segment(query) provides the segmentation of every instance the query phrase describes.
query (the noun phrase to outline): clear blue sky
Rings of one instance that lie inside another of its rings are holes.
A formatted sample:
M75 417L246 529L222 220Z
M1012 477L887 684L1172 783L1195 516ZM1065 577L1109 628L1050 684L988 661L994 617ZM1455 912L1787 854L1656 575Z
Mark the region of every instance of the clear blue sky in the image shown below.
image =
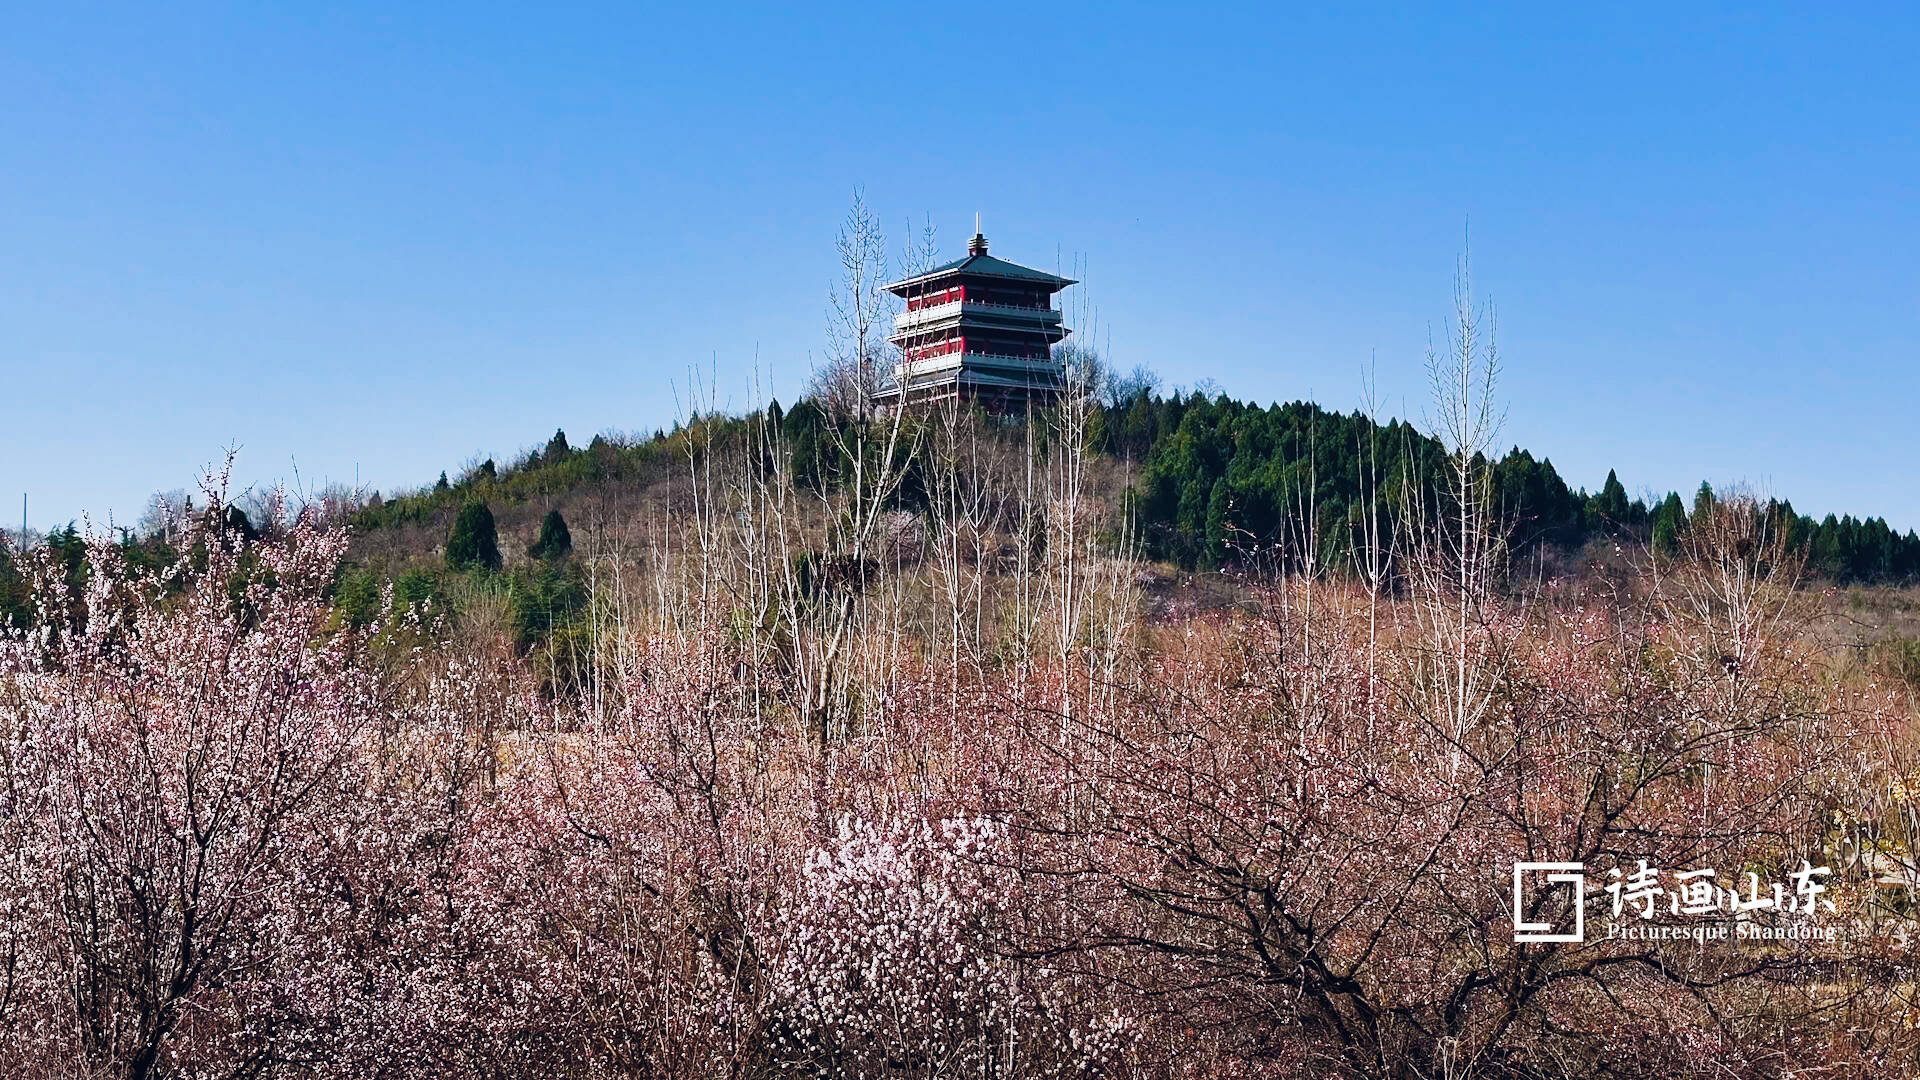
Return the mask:
M1745 479L1811 510L1884 515L1899 528L1920 527L1920 73L1920 19L1909 5L1675 15L1670 4L1572 17L1537 3L1456 15L1179 6L965 5L589 8L464 3L395 14L352 3L305 15L248 7L43 5L9 12L0 52L0 522L28 491L33 526L136 515L150 491L184 486L229 443L241 446L243 479L359 480L393 491L485 454L508 455L564 426L572 437L671 424L689 368L712 369L734 405L746 405L756 362L789 401L821 348L835 224L859 184L892 230L928 214L956 252L980 209L996 253L1050 269L1082 258L1113 361L1151 364L1170 385L1211 378L1237 397L1354 407L1369 356L1393 411L1420 416L1426 330L1446 315L1453 262L1470 219L1477 283L1498 302L1510 416L1505 439L1549 456L1573 485L1596 488L1613 466L1633 492Z

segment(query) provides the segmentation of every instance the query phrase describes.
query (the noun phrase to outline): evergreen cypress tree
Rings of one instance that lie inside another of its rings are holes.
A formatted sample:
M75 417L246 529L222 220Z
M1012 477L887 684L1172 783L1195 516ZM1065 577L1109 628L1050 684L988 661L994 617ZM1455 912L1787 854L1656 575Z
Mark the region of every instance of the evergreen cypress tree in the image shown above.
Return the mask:
M542 456L544 461L549 462L564 460L571 452L567 439L563 430L557 429L555 433L546 446Z
M1652 540L1655 550L1662 554L1673 554L1677 549L1680 536L1687 524L1686 512L1677 493L1670 492L1666 498L1653 512Z
M467 503L460 511L448 539L445 550L447 566L458 571L479 567L494 571L500 569L502 561L498 546L495 519L486 503L475 500Z
M1610 469L1604 485L1592 506L1601 517L1612 523L1621 525L1628 524L1630 510L1627 493L1623 485L1619 480L1615 471Z
M434 487L434 492L439 493L448 491L450 487L446 472L443 470L440 474L438 479Z
M1213 488L1206 501L1206 549L1202 555L1210 567L1224 565L1233 540L1229 518L1233 512L1233 492L1227 486L1227 476L1213 481Z
M528 550L530 557L546 561L556 561L569 555L572 550L572 543L569 529L558 509L550 509L543 519L538 537Z

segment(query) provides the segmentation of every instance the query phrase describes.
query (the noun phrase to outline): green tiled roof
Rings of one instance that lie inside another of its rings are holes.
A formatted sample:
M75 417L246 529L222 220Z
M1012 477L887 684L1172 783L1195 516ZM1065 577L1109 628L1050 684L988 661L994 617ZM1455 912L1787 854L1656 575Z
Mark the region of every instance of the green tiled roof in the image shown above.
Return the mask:
M1016 264L985 254L968 256L936 267L926 272L886 285L887 290L898 292L908 286L942 277L964 275L989 277L1051 285L1056 290L1078 283L1072 280Z

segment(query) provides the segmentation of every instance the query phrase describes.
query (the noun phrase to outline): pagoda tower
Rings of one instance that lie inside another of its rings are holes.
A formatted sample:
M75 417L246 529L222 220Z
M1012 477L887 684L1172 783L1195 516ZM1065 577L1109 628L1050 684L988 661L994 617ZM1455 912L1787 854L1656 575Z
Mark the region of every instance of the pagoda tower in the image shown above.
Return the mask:
M1063 366L1052 357L1052 347L1069 335L1052 295L1077 282L990 256L977 222L966 257L884 286L906 302L890 340L901 352L892 381L875 395L876 404L936 402L953 398L981 404L995 411L1018 411L1029 405L1045 405L1057 399L1065 383Z

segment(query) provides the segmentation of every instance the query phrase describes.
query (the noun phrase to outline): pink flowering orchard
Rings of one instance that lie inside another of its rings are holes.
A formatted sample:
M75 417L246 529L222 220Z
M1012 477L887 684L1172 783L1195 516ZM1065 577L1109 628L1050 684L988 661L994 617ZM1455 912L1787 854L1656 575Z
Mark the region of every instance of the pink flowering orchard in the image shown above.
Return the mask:
M1457 624L1459 593L1376 595L1351 583L1296 576L1252 587L1235 611L1144 619L1127 613L1132 578L1061 529L1032 571L1036 606L1025 651L983 655L949 609L914 623L909 598L887 596L902 560L832 610L767 589L794 621L744 628L737 597L754 595L739 532L674 549L666 600L627 608L589 682L557 690L510 648L448 634L426 607L360 627L342 621L330 598L349 533L308 511L249 539L227 526L217 484L163 572L141 572L97 539L80 595L48 575L41 618L0 652L4 936L0 950L0 1072L47 1077L1302 1077L1787 1076L1815 1058L1844 1076L1906 1076L1916 1049L1906 913L1880 872L1897 848L1912 702L1870 677L1833 668L1804 620L1813 595L1784 578L1750 505L1733 500L1680 551L1645 564L1634 590L1482 591ZM1647 911L1707 867L1723 885L1782 880L1808 859L1832 865L1811 913L1833 936L1714 944L1631 933L1640 905L1609 903L1637 870ZM1583 940L1521 941L1520 923L1566 930L1574 901L1551 891L1514 910L1514 865L1529 860L1584 867ZM836 619L862 619L837 653L807 652Z
M1920 1080L1920 124L1920 3L1703 6L1045 3L133 4L10 4L0 20L0 480L0 1080Z
M214 529L194 533L189 557L152 579L129 575L105 539L90 544L85 595L68 597L57 579L46 582L44 621L3 646L8 919L4 1043L14 1073L188 1075L207 1069L256 1073L272 1060L271 1037L295 1009L281 966L303 931L287 903L309 873L310 838L333 828L357 798L353 767L387 704L352 635L324 633L325 591L346 539L299 521L274 543L248 546Z

